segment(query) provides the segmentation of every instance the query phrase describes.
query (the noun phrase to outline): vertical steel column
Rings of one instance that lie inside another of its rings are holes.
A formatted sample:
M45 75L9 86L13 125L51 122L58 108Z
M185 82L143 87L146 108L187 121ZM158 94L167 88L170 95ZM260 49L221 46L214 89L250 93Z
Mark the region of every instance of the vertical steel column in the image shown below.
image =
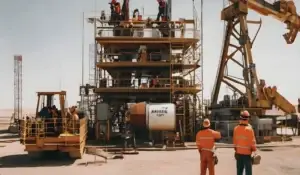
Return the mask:
M14 120L22 118L22 56L20 55L15 55L14 58Z

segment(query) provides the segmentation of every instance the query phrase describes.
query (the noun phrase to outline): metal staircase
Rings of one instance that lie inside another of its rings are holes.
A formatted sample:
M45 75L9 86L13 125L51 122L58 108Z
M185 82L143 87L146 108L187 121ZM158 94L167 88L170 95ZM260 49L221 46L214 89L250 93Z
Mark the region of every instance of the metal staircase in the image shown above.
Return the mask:
M95 53L96 55L95 48L95 44L90 44L89 47L89 84L92 86L97 86L96 77L95 73L97 72L96 70ZM92 120L92 124L95 119L96 121L96 99L97 97L95 93L91 91L88 97L88 104L87 104L90 117L90 119Z

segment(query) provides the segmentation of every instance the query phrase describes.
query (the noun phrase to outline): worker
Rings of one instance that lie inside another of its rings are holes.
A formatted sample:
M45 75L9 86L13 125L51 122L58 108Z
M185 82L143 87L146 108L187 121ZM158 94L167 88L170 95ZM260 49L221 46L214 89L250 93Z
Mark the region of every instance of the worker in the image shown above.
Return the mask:
M121 20L121 7L119 2L118 1L115 5L115 10L116 20Z
M111 12L114 12L115 10L115 6L117 2L117 0L113 0L108 4L110 4Z
M116 6L118 2L115 0L110 0L112 1L108 4L110 4L111 14L111 20L114 21L115 21L117 17L116 13L117 15L116 10Z
M159 5L158 13L156 21L159 21L160 18L165 16L166 6L166 1L164 0L157 0L157 1Z
M221 136L220 132L215 131L211 129L210 128L210 120L208 119L204 119L203 124L203 129L198 132L196 136L196 142L200 155L201 163L200 168L201 166L201 175L206 175L206 171L208 168L209 172L209 175L215 175L215 169L214 171L215 161L214 151L215 145L215 140L221 138Z
M105 11L103 9L101 12L100 20L105 21L106 19Z
M120 14L121 12L121 7L119 2L115 3L115 12L116 14Z
M132 19L137 20L138 20L139 12L138 8L137 10L136 8L133 12L133 14Z
M39 113L39 117L43 119L47 119L52 118L51 113L51 109L50 111L51 107L49 107L51 106L47 107L46 106L42 108Z
M151 87L160 87L159 83L159 79L157 75L155 78L152 78L151 83Z
M57 118L58 116L58 110L55 105L53 105L50 110L51 110L51 113L53 118Z
M256 145L255 134L250 124L249 126L249 120L250 116L249 112L245 110L241 112L239 125L234 128L233 137L233 141L235 152L236 165L237 171L237 175L243 175L243 172L245 168L246 175L252 175L252 156L251 158L252 153L256 151Z

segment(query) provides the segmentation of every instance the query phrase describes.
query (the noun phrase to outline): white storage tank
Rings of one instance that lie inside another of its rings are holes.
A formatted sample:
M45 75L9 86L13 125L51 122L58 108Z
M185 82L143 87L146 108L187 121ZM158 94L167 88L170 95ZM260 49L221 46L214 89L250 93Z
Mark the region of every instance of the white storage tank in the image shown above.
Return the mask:
M171 131L176 129L176 120L175 105L172 103L154 103L150 104L144 103L138 103L136 104L131 106L130 111L130 119L131 123L134 127L145 128L146 128L152 131Z
M149 130L165 130L163 131L171 130L175 130L176 124L175 105L171 103L164 103L162 104L147 104L146 109L146 118L147 126Z

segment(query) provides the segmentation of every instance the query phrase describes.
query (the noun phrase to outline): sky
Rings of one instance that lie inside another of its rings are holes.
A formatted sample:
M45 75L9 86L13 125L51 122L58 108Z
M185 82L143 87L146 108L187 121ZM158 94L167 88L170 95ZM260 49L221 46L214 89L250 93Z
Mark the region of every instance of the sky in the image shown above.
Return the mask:
M81 82L82 35L83 25L82 17L84 12L86 17L94 13L91 11L109 10L108 0L0 0L0 78L1 82L0 91L0 109L13 108L14 101L13 76L14 78L13 59L13 55L20 54L23 56L23 108L36 108L36 91L47 91L66 90L68 94L68 104L75 104L79 99L79 86ZM300 38L292 45L287 45L282 37L285 32L285 25L270 17L265 17L258 15L254 12L250 12L248 18L252 20L258 20L261 18L263 22L262 28L256 40L252 50L259 77L265 79L267 84L271 86L276 85L280 93L293 103L296 103L300 93L299 89L300 79L297 74L300 63ZM204 39L203 44L204 68L204 97L209 98L211 93L219 61L223 38L223 31L224 23L220 19L220 14L223 7L223 0L204 0L204 16L203 25ZM172 10L174 19L192 17L192 0L173 0L173 5ZM84 24L84 38L85 81L88 81L88 76L89 44L93 42L93 28L87 23ZM156 0L130 0L131 9L144 7L145 14L153 15L157 15L157 7ZM195 0L196 7L200 13L200 0ZM221 93L227 93L228 88L222 88ZM296 5L300 10L300 2L296 1ZM233 73L239 74L239 71Z

